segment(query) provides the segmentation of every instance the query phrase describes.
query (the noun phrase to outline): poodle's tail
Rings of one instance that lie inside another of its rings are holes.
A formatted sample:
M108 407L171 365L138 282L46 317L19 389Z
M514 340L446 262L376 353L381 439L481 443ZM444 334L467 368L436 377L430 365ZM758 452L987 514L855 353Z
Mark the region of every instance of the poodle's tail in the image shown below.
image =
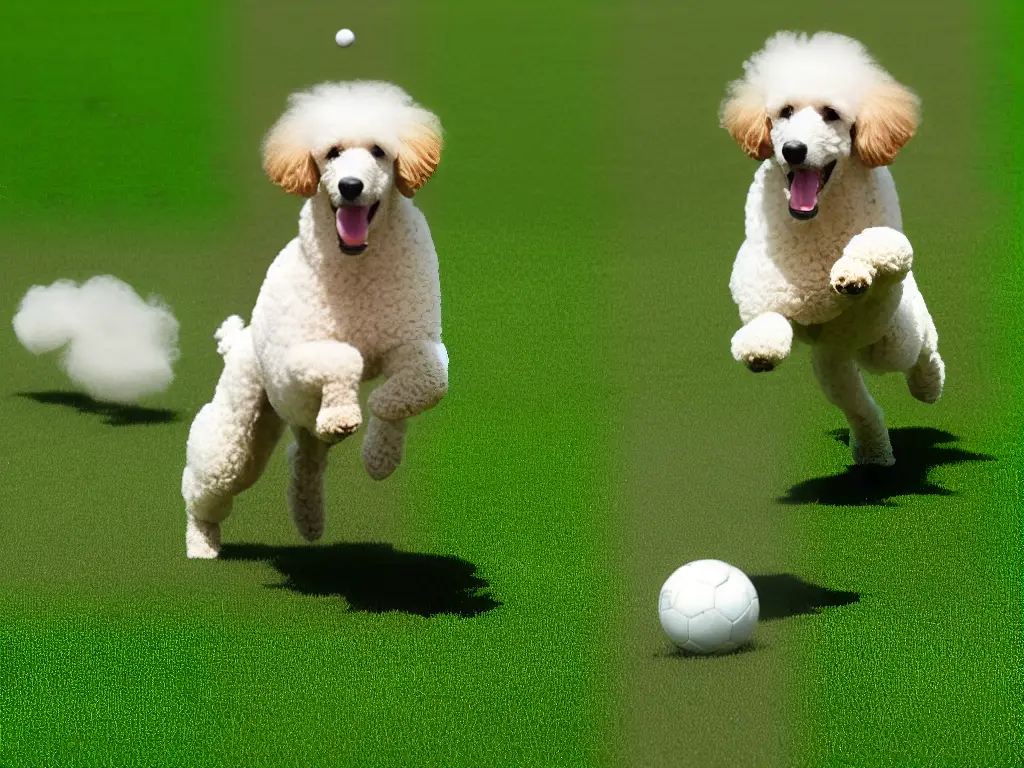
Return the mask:
M217 351L222 357L227 355L237 339L238 335L245 329L245 324L242 318L237 315L232 315L225 320L216 331L213 338L218 341Z

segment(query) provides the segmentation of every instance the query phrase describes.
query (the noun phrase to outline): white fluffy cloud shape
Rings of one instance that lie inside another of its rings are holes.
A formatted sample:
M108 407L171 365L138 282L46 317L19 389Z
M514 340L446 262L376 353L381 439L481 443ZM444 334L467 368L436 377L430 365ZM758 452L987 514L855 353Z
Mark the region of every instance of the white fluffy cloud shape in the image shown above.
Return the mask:
M131 405L146 397L165 391L174 379L173 366L178 358L178 322L169 307L157 296L144 300L127 284L113 276L101 274L79 285L70 280L59 280L48 286L33 286L26 293L13 320L14 331L22 345L33 354L38 355L64 348L59 364L73 383L97 400Z

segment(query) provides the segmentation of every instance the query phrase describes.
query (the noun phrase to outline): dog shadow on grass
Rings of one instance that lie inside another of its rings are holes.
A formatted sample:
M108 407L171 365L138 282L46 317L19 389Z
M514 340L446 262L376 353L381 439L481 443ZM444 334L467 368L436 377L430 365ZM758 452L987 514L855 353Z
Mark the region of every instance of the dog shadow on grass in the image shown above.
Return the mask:
M45 392L21 392L16 395L43 405L54 405L72 408L82 414L101 416L106 424L113 426L132 426L174 423L178 420L178 414L171 410L104 402L99 401L83 393L59 391L47 391Z
M476 565L456 557L400 551L386 543L338 543L323 546L276 546L249 544L224 545L219 556L221 560L267 562L281 574L283 581L269 587L289 590L306 596L343 597L352 611L381 613L395 611L427 617L443 614L473 617L502 605L487 592L488 582L476 575Z
M930 480L930 471L938 467L974 462L997 461L993 456L968 451L954 446L960 439L955 435L939 429L916 427L890 429L890 438L897 463L891 467L852 465L839 474L807 480L793 486L779 502L786 505L817 504L829 506L893 506L891 499L901 496L920 495L950 496L956 493ZM849 447L849 430L843 429L830 433L838 441Z

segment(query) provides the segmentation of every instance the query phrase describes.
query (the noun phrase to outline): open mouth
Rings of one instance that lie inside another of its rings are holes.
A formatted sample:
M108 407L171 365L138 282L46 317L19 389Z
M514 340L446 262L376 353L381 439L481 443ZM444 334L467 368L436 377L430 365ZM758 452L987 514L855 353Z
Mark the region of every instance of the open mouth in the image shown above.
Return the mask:
M368 245L367 240L369 226L379 207L379 201L370 206L364 206L343 204L342 206L334 208L339 245L342 252L348 255L358 255L365 251Z
M832 161L821 169L815 168L796 168L790 171L787 175L790 190L789 211L794 218L801 220L808 220L814 218L818 212L818 195L828 181L836 165L836 161Z

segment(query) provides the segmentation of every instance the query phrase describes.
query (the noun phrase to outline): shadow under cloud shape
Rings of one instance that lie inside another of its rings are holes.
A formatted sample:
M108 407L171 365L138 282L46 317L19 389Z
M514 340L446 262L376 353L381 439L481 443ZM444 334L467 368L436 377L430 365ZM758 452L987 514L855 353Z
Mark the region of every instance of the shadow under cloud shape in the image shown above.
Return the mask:
M929 477L931 470L938 467L974 462L997 461L993 456L967 451L955 446L959 438L951 433L933 428L914 427L892 429L889 434L897 464L891 467L851 465L843 472L835 475L810 479L793 486L778 502L789 505L816 504L831 506L861 506L868 505L891 506L893 497L916 495L931 495L950 496L955 492L931 481ZM849 446L849 430L843 429L830 433L837 441Z
M55 405L72 408L83 414L97 415L103 417L106 424L113 426L129 426L174 423L178 418L178 414L172 410L105 402L97 400L83 393L59 391L48 391L44 392L21 392L17 396L45 405Z
M840 591L834 590L807 582L792 574L751 575L751 580L757 590L759 602L759 621L767 621L801 615L818 614L823 608L845 606L860 601L860 596L857 592Z
M427 617L445 613L471 618L501 605L487 592L488 582L476 575L476 565L456 557L400 551L390 545L381 543L337 543L323 546L276 546L249 544L224 544L219 556L221 560L236 561L267 562L281 574L283 582L269 587L284 589L308 596L341 596L353 611L381 613L395 611Z

